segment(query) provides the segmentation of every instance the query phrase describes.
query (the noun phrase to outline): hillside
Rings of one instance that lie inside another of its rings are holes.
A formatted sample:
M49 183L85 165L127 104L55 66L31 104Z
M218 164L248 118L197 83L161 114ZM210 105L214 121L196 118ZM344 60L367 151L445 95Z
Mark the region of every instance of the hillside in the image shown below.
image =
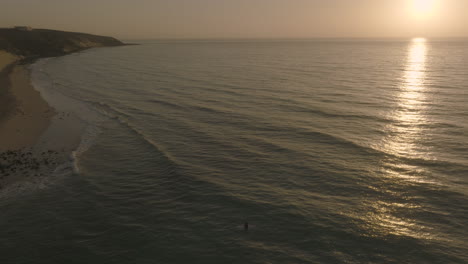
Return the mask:
M45 57L58 56L67 54L94 47L103 47L120 46L125 45L120 41L111 37L100 36L82 33L67 32L43 29L23 30L8 28L0 28L0 49L16 55L27 57Z

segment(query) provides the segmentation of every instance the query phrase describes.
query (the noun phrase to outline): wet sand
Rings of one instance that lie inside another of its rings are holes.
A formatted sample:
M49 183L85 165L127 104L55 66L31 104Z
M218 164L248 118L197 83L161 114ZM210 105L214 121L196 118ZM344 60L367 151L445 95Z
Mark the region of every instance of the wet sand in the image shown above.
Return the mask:
M0 189L25 177L34 176L38 176L47 167L51 167L56 164L56 160L57 152L44 150L40 152L33 150L40 137L49 126L51 122L51 118L55 115L55 112L32 86L30 82L30 75L26 65L22 65L16 64L19 58L0 50Z
M11 94L9 89L10 85L10 81L9 74L14 66L15 61L19 58L9 53L0 50L0 123L11 113L14 108L15 99Z
M31 148L37 141L50 124L51 117L55 115L54 111L41 96L40 93L33 88L30 82L29 73L25 65L6 66L9 74L4 71L3 79L2 83L7 84L7 87L1 87L8 90L3 92L1 100L6 102L7 107L3 110L0 122L0 152L11 150L18 150L26 148Z
M61 165L73 163L74 153L79 147L82 136L86 129L86 124L74 113L66 107L67 101L61 101L62 98L56 98L53 93L42 90L38 91L32 86L30 73L27 65L20 65L13 59L3 60L0 73L0 156L0 197L9 193L14 193L26 186L41 186L50 179L50 175Z

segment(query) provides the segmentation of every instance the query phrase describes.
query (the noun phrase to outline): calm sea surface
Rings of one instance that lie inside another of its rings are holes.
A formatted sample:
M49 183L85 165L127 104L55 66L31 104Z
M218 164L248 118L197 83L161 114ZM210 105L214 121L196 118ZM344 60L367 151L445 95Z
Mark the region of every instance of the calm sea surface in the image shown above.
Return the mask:
M414 39L401 41L154 41L138 46L95 49L64 57L43 60L33 66L33 83L59 111L76 113L87 128L70 164L61 166L40 186L29 186L14 194L4 195L0 201L0 263L365 263L468 263L468 42ZM246 220L251 225L248 233L242 229Z

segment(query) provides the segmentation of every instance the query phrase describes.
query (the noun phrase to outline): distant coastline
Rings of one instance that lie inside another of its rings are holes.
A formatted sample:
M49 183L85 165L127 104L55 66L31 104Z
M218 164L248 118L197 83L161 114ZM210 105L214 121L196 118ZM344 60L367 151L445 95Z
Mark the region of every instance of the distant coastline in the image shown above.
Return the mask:
M32 29L26 30L15 28L0 28L0 49L15 55L20 56L26 59L48 57L61 56L95 47L113 47L127 45L122 42L112 37L100 36L82 33L69 32L44 29Z
M31 83L28 65L41 58L62 56L96 47L114 47L127 45L114 38L88 34L41 29L32 29L28 27L18 27L14 28L0 28L0 189L23 178L39 176L44 167L52 167L60 156L59 150L45 149L35 149L35 145L41 136L51 123L52 119L57 113L41 96L39 92L34 89Z

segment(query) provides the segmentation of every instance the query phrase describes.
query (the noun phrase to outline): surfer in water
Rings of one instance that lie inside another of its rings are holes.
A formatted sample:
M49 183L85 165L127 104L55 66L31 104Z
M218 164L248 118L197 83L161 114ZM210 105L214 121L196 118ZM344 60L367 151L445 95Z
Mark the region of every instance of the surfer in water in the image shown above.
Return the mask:
M245 222L244 225L244 230L247 231L248 231L249 227L249 223L247 222Z

